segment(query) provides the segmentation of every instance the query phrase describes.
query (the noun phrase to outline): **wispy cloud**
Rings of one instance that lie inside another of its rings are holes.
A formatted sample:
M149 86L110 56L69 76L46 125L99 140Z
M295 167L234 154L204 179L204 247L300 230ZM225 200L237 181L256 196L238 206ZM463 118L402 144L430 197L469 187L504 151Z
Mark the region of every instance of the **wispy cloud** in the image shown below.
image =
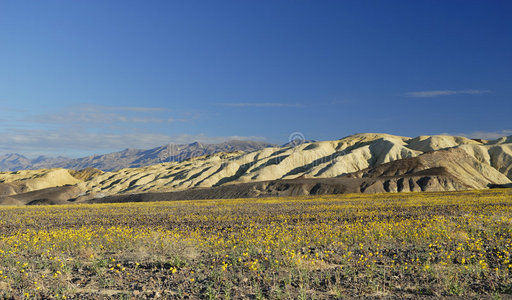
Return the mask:
M408 92L404 94L406 97L425 98L438 97L442 96L459 95L474 95L491 93L491 91L489 90L482 90L468 89L466 90L434 90L424 91Z
M172 136L170 140L172 143L179 144L186 144L194 142L208 143L215 144L230 141L236 140L241 141L266 141L268 138L261 136L241 136L237 135L231 136L208 136L204 134L182 134L180 135Z
M170 111L169 109L160 107L147 107L125 106L110 106L90 105L83 105L79 107L85 110L100 111L122 111L137 112L142 113L161 112L165 112Z
M472 138L476 138L489 140L493 140L498 139L505 136L512 136L512 130L508 129L504 129L506 130L490 131L476 131L468 133L455 133L457 134L449 133L443 133L443 134L447 135L464 136L462 137Z
M115 151L127 148L136 148L147 149L172 142L174 138L184 141L186 137L176 137L170 136L165 133L168 124L176 124L180 122L188 122L197 118L191 114L174 112L163 108L85 105L64 107L56 111L50 111L43 113L32 111L15 115L0 111L0 153L15 152L26 154L65 155L76 156L88 153L103 153L107 151ZM198 136L205 141L210 137L204 136Z
M81 123L86 124L103 124L126 123L169 123L183 121L187 120L180 118L172 117L168 115L169 110L164 108L148 107L133 107L111 106L85 105L66 108L59 111L39 115L30 118L35 122L49 124L71 124L76 125Z
M249 140L262 141L267 140L263 137L253 136L208 136L204 134L186 134L173 136L164 134L129 132L113 132L97 133L86 132L82 130L69 130L61 128L56 130L44 129L21 129L5 131L0 131L0 153L10 153L15 152L23 154L30 154L63 155L78 156L95 153L100 154L112 151L118 151L127 148L131 148L146 149L171 143L178 144L185 144L194 142L209 143L219 143L231 140Z
M270 102L238 102L234 103L219 103L219 105L227 107L254 107L258 108L271 107L277 108L278 107L304 107L304 105L299 103L290 103Z

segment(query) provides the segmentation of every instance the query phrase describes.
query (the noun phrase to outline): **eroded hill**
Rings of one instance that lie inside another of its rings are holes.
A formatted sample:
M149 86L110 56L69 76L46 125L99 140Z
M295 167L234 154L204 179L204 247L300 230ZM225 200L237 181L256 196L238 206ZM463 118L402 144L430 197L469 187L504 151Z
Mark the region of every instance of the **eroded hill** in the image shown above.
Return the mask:
M113 195L123 195L147 193L180 192L171 197L193 198L224 197L279 195L298 195L355 192L375 193L379 192L427 191L482 189L492 186L504 186L512 184L512 138L503 138L495 141L473 140L462 137L446 136L423 136L414 138L369 133L355 135L334 141L314 142L293 147L270 147L248 153L241 151L207 155L180 162L163 163L141 168L128 168L113 172L88 172L81 175L62 169L38 171L24 171L0 174L1 185L0 190L4 198L40 189L70 185L76 187L73 199L78 202L89 201ZM36 200L24 198L24 204Z

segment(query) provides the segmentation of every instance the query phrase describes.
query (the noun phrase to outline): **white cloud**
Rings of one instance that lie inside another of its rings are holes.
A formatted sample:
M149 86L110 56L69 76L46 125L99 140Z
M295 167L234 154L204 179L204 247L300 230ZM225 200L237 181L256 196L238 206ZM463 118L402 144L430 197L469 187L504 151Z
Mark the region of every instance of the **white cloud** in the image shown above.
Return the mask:
M404 95L408 97L425 98L444 96L455 95L474 95L491 93L491 91L489 90L480 90L468 89L466 90L432 90L426 91L408 92L404 94Z
M81 131L60 129L58 130L24 129L18 129L9 131L0 132L0 153L42 154L51 155L64 155L79 156L92 153L101 154L111 151L117 151L128 148L148 149L170 143L179 144L185 144L194 142L209 143L219 143L231 140L251 140L264 141L265 137L249 136L208 136L204 134L188 135L187 134L172 136L164 134L146 133L92 133Z
M229 107L280 107L302 107L305 105L298 103L289 103L269 102L239 102L235 103L219 103L219 105Z
M172 129L167 125L182 122L190 122L197 119L199 115L188 112L177 112L162 108L148 107L129 107L86 105L65 107L57 111L52 111L44 113L32 111L21 114L15 116L4 112L5 116L0 112L0 153L17 153L34 156L40 154L53 156L62 155L78 157L94 154L100 154L130 148L147 149L171 143L178 144L186 144L194 142L209 143L219 143L231 140L246 140L265 141L265 137L257 136L210 136L203 134L191 134L169 135L166 131ZM177 125L172 128L174 132L181 126Z
M251 139L260 140L260 137L227 136L185 135L172 136L160 131L155 133L155 128L162 131L169 123L188 122L198 117L187 112L179 113L161 108L84 105L63 108L58 111L43 113L28 112L16 117L3 118L0 114L0 153L17 153L33 155L39 154L52 155L84 156L93 153L99 154L111 151L117 151L127 148L133 148L146 149L171 143L189 143L197 141L204 143L216 143L234 139L250 140Z
M459 133L455 134L447 133L443 133L446 135L450 135L461 136L469 138L476 138L488 140L493 140L498 139L505 136L512 136L512 130L506 129L505 130L493 131L477 131L469 133Z
M186 144L191 143L197 141L203 143L208 143L215 144L233 140L248 141L263 141L268 140L264 137L260 136L209 136L202 134L193 135L187 134L183 134L171 137L171 142L177 144Z
M182 121L186 120L168 116L168 110L164 108L142 107L99 106L95 105L82 105L63 109L60 111L38 115L30 119L38 123L51 124L71 124L75 125L80 123L89 124L137 123L168 123Z
M119 106L97 106L99 109L108 110L126 111L137 112L141 112L145 113L152 112L163 112L170 111L169 109L160 107L139 107Z

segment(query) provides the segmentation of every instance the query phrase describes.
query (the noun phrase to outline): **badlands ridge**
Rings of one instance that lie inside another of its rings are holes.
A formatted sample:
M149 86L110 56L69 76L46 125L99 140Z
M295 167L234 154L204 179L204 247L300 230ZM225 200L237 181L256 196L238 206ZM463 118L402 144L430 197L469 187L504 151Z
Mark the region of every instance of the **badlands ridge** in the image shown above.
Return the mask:
M250 152L222 152L188 159L182 162L171 162L136 168L127 168L111 172L104 172L93 169L78 171L63 169L26 170L0 173L0 204L9 205L139 201L249 197L349 193L407 192L412 191L445 191L479 189L512 186L512 137L504 137L494 141L476 140L453 136L423 136L412 138L381 134L355 134L339 140L307 143L294 147L269 147Z

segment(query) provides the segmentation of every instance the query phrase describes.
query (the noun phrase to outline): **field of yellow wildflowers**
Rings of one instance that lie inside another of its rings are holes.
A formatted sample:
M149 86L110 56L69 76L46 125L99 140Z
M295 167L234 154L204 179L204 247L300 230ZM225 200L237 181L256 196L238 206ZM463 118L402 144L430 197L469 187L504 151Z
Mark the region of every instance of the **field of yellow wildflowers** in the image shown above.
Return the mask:
M492 295L497 296L512 293L512 190L486 190L482 191L443 193L413 193L366 195L345 195L314 197L224 200L24 207L6 207L0 209L0 297L69 299L86 297L127 298L174 298L333 299L345 296L397 296L414 297L420 295L442 296L457 295L471 296Z

